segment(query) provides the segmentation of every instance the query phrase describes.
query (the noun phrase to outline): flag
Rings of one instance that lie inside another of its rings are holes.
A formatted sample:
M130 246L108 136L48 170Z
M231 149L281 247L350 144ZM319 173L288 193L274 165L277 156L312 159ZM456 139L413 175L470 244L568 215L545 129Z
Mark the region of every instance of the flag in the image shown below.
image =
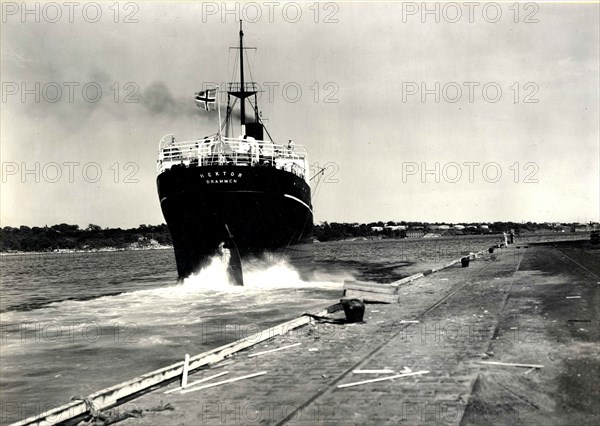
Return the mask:
M211 111L210 110L211 103L214 106L216 102L217 89L210 89L208 90L197 93L196 92L195 101L198 107L203 108L207 111Z

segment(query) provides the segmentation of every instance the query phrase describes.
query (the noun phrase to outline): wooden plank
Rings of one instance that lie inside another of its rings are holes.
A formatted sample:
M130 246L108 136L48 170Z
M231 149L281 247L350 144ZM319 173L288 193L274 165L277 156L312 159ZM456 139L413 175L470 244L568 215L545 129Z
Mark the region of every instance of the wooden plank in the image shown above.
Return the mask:
M387 284L380 284L366 283L358 281L345 281L344 287L346 296L348 290L365 292L369 291L373 292L375 291L370 289L373 287L378 289L382 286L393 288L395 289L395 295L398 291L398 286L409 283L413 281L457 264L461 262L461 258L450 261L441 267L427 270L422 273L418 273ZM481 256L485 251L476 252L473 257ZM364 288L359 288L353 284L358 283ZM397 303L395 302L386 302L382 300L382 303Z
M367 291L376 293L393 294L397 293L397 287L384 284L369 283L365 282L355 281L345 281L343 288L348 289L363 291Z
M213 383L198 387L186 389L181 391L182 394L217 386L224 384L235 382L241 380L255 377L267 374L266 370L261 372L248 375L222 381Z
M349 299L355 298L361 299L366 303L386 303L390 304L394 303L398 303L398 295L378 293L346 289L344 294L344 298Z
M412 376L417 375L428 374L430 371L418 371L416 372L406 373L390 376L362 381L339 385L336 387L343 388L356 386L364 384L373 383L383 381L391 380L396 378L400 378Z
M195 386L196 385L213 379L224 375L228 374L228 371L225 371L202 379L187 385L189 387ZM167 394L175 392L183 389L181 386L179 387L165 391L164 394Z
M273 349L256 353L248 355L250 358L262 355L287 349L293 347L303 344L300 342L293 344Z
M189 358L190 358L189 354L186 354L185 356L181 382L181 387L184 388L187 386L188 377L189 369Z
M184 361L179 362L137 377L128 381L101 390L89 395L89 399L97 410L106 409L118 404L124 398L128 398L135 394L167 381L171 380L181 375L183 371ZM309 323L311 319L307 314L297 318L257 333L244 339L239 340L189 358L189 372L201 367L218 362L228 356L269 339L286 333ZM88 413L86 402L78 400L63 405L17 422L12 426L39 425L51 425L67 421ZM343 309L339 303L312 314L316 316L325 316Z
M388 369L382 369L380 370L353 370L353 374L391 374L395 373L395 371Z
M420 278L424 276L424 274L423 273L419 273L410 276L393 282L387 285L393 285L397 286L399 285L408 283Z
M409 283L415 280L431 274L452 266L458 264L456 263L461 263L461 258L451 261L438 268L434 268L427 270L422 273L415 274L393 282L385 285L390 286L396 286L404 284ZM482 255L484 252L483 250L474 254L472 258L475 258ZM471 257L471 255L468 256Z
M456 264L461 262L461 261L460 257L459 259L453 260L443 266L442 268L447 268L452 266Z
M509 363L490 361L480 361L477 363L482 364L490 365L505 366L509 366L527 368L533 368L540 369L545 367L542 365L529 364Z

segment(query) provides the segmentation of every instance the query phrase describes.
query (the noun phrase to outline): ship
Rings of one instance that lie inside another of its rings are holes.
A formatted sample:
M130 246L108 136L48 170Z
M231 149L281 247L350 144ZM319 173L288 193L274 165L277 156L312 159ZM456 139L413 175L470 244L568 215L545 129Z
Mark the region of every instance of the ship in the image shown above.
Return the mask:
M311 275L313 258L312 248L313 216L310 182L310 169L306 149L290 139L282 142L273 140L264 123L258 105L259 86L254 82L245 80L244 67L244 32L240 20L239 33L239 46L231 49L239 50L239 81L227 83L226 117L222 122L218 87L196 93L195 103L209 111L214 105L219 114L217 132L194 140L178 141L172 133L167 135L159 141L157 168L157 187L161 209L171 234L179 279L183 279L206 267L216 255L227 260L231 279L238 285L243 285L243 268L248 259L261 259L271 262L284 260L297 269L303 278Z

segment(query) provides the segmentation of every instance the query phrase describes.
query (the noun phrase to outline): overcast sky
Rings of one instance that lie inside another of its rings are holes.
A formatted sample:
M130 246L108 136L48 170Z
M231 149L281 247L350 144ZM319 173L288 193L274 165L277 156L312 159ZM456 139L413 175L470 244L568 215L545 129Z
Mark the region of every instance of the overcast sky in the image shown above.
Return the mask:
M226 83L233 70L233 57L227 49L237 44L239 18L244 18L245 44L259 49L250 57L253 77L264 89L259 103L272 137L283 144L289 139L306 146L313 168L328 167L313 190L315 221L366 222L380 220L446 221L451 223L495 221L599 221L599 4L479 4L470 9L466 3L428 3L432 13L424 13L421 3L290 3L228 3L229 14L220 3L99 3L78 3L71 9L63 3L30 5L29 13L24 13L21 2L2 2L1 226L44 226L62 222L117 227L164 223L155 186L157 146L162 136L173 132L179 140L198 138L216 131L216 116L196 108L192 95L211 82Z

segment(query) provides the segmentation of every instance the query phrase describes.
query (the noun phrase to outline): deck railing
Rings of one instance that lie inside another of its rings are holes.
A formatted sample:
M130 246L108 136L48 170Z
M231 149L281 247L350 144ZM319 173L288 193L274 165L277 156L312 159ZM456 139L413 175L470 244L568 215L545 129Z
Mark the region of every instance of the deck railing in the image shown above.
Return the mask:
M216 136L190 141L179 142L171 135L167 135L160 141L157 165L157 174L161 173L176 165L182 165L188 167L195 167L219 165L254 166L275 167L295 174L308 180L308 163L306 149L300 145L282 145L273 143L269 141L256 140L252 138L243 139L223 138L219 140Z

